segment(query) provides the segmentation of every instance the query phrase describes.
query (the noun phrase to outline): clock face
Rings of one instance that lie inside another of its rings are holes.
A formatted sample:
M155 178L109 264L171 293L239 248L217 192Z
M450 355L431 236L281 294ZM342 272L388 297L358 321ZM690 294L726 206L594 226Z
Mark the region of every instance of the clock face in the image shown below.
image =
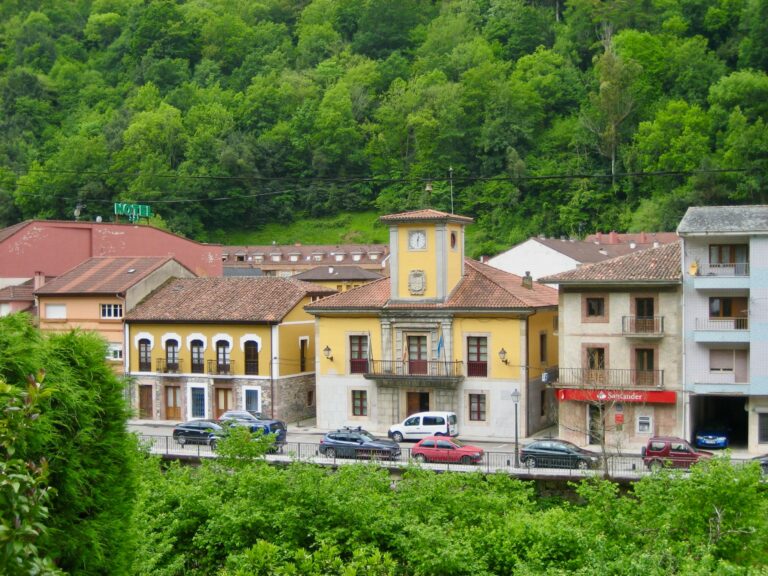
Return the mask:
M421 231L415 231L410 233L409 240L409 247L416 250L425 248L426 244L426 236L425 232Z

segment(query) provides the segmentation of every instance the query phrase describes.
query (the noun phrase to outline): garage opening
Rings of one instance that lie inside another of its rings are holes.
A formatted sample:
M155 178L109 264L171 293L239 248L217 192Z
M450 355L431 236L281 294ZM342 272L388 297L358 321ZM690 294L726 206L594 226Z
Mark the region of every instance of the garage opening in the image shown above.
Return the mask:
M748 399L744 397L718 396L693 396L692 401L692 420L694 437L689 440L694 443L696 433L702 431L718 431L723 430L727 432L729 440L729 447L736 448L746 448L748 443L748 414L745 408Z

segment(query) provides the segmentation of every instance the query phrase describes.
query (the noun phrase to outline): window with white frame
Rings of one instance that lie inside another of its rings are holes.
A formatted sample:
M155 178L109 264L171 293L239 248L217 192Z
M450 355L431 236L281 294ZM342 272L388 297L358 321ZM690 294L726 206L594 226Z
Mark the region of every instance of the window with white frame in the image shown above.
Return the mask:
M758 443L763 444L768 443L768 413L763 412L758 414Z
M45 304L45 315L46 319L51 320L65 320L67 317L67 310L65 304Z
M638 434L650 434L652 431L652 417L648 415L638 415L636 421L636 429Z
M190 397L190 418L204 418L206 415L206 404L205 400L206 390L204 387L189 387Z
M261 388L254 388L244 387L244 409L253 412L261 412Z
M123 316L123 304L114 303L112 304L100 304L100 311L101 309L100 315L101 319L121 319Z
M112 342L108 343L107 354L106 356L107 360L117 361L122 360L123 356L123 347L122 343L115 343Z

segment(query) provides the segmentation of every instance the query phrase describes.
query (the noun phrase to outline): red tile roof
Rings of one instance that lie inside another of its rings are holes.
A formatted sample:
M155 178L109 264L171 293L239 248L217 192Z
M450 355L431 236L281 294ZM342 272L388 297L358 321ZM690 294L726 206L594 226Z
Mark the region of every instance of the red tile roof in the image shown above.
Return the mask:
M420 309L503 310L557 306L558 294L555 289L532 282L532 288L523 287L523 278L470 259L465 259L465 274L453 292L444 303L426 302L396 302L390 300L390 278L386 278L325 298L306 307L312 311L335 310Z
M439 211L431 209L418 210L385 215L378 218L382 222L398 222L421 221L449 221L461 223L470 223L474 222L474 218Z
M127 321L176 321L199 322L279 322L308 295L332 295L336 290L288 278L268 277L209 277L200 278L175 279L168 282L147 297L125 316Z
M70 294L123 294L131 287L167 262L174 259L170 257L95 257L87 260L64 274L45 284L35 292L39 295Z
M32 279L17 285L6 286L0 290L0 301L34 301L34 280Z
M569 271L539 279L540 282L556 284L589 284L640 282L659 282L680 283L682 279L682 271L680 241L674 243L663 245L657 248L650 248L637 252L597 263L585 265Z

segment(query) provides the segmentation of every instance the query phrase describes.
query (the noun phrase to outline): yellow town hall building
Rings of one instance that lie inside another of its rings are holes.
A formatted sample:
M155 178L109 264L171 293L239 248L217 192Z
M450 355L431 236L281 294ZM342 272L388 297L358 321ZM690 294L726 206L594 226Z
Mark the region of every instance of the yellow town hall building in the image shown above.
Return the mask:
M505 438L514 437L517 425L521 434L529 434L553 423L556 412L554 393L547 384L549 374L557 368L557 290L533 282L529 275L520 277L464 257L464 229L473 219L429 209L382 216L381 221L390 227L390 276L306 305L305 310L315 316L317 418L318 427L330 429L346 425L359 425L379 433L413 413L428 410L457 412L460 434ZM515 392L519 393L519 419L516 423Z

